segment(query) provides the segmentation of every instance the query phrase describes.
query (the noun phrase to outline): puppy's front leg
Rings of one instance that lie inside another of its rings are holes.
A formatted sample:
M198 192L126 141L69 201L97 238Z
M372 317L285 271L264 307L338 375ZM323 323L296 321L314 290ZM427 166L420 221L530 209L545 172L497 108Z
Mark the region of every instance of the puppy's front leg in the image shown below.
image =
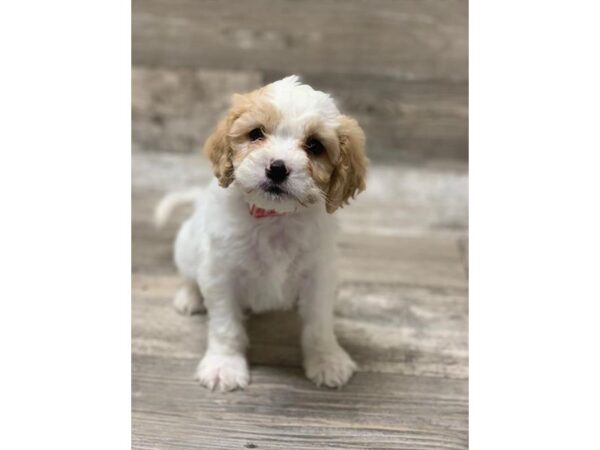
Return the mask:
M303 322L302 335L302 346L304 357L304 365L306 376L319 386L338 387L346 383L352 375L356 369L356 364L339 344L334 333L333 324L333 311L336 287L336 283L331 277L327 278L325 270L314 270L305 281L300 293L299 310Z
M224 392L246 387L249 382L249 372L245 352L248 340L243 323L243 313L240 306L236 301L232 287L223 282L223 286L212 286L207 289L203 289L208 315L208 340L206 353L197 367L196 378L201 384L212 390L217 389Z

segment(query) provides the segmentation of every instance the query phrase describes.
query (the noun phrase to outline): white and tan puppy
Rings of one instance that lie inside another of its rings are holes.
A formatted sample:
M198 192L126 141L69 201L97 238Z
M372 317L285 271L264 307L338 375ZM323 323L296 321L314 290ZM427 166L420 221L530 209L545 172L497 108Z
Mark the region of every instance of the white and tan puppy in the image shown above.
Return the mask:
M337 387L347 382L356 368L355 363L338 343L333 328L333 307L336 294L336 225L332 213L365 187L366 163L364 134L355 120L341 114L330 96L301 83L297 76L291 76L244 95L234 95L232 108L206 142L204 151L212 163L216 180L200 194L171 194L157 207L157 221L164 221L176 205L194 198L196 205L194 214L182 226L175 242L175 261L184 282L175 297L175 306L181 313L192 314L206 309L208 313L208 347L196 371L196 378L207 388L228 391L248 386L250 375L245 353L249 341L244 328L244 311L260 312L297 307L303 323L301 341L306 375L318 385Z

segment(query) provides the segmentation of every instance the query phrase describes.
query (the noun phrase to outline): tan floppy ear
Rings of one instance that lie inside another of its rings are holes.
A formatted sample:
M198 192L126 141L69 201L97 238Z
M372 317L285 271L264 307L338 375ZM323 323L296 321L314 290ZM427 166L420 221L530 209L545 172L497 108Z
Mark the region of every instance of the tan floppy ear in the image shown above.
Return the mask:
M206 142L203 149L204 153L210 160L213 166L213 171L219 182L222 187L228 187L232 182L234 178L234 170L232 160L232 149L229 140L228 134L232 121L229 115L221 120L214 131L209 137Z
M348 203L348 200L365 189L365 181L368 162L365 151L365 136L363 131L355 120L346 116L341 116L340 120L340 124L337 131L339 143L340 154L330 180L326 206L327 213L332 213L338 208Z

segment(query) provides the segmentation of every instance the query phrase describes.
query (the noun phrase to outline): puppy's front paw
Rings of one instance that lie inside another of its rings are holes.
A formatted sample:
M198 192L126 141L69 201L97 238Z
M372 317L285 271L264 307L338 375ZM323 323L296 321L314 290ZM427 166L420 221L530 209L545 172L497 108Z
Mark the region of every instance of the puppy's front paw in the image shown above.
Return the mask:
M219 391L224 392L245 388L249 382L249 374L248 365L245 357L241 354L235 355L226 355L215 353L207 353L203 358L198 366L195 378L204 386L212 390L218 389Z
M186 315L201 314L206 312L202 295L197 287L188 283L180 287L176 293L173 302L175 309L181 314Z
M328 387L339 387L345 384L350 378L356 369L356 365L350 357L340 346L331 350L317 351L312 351L305 356L304 365L306 376L314 382L318 386L324 385Z

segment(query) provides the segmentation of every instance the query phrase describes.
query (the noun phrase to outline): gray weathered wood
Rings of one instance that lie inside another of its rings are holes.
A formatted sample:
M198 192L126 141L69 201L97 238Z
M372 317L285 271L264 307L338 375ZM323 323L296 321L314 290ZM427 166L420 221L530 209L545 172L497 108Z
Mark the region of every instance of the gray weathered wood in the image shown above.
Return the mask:
M433 159L456 159L464 161L468 158L467 83L446 81L409 81L380 76L361 77L354 75L335 76L327 75L309 75L304 80L315 88L332 94L343 111L357 119L367 134L370 156L373 160L402 161L419 161ZM195 152L199 150L217 122L227 109L233 92L243 93L290 74L286 73L270 73L265 76L254 71L233 71L198 69L151 68L135 66L132 73L132 91L133 142L137 148L150 151Z
M468 83L464 80L403 80L392 77L379 75L365 76L349 73L342 76L322 75L308 75L304 77L305 81L318 89L332 94L344 112L356 118L365 130L371 159L377 161L419 161L437 159L456 159L465 162L468 158ZM268 82L281 78L285 73L267 74L264 81Z
M458 378L467 377L467 351L466 290L451 288L428 288L390 284L350 282L342 282L336 310L336 331L341 341L352 354L363 371L371 371ZM135 275L133 279L133 349L135 353L144 354L198 358L205 349L206 318L202 315L186 317L177 314L171 306L171 300L180 280L176 275ZM247 325L251 342L250 359L252 363L270 365L299 367L301 363L299 340L299 323L295 311L250 316Z
M461 380L407 376L391 374L359 373L341 390L317 389L305 378L299 369L259 366L252 367L252 385L244 391L225 394L212 393L198 386L190 377L197 361L192 359L135 355L133 359L133 447L137 449L161 448L196 449L212 448L233 449L253 448L264 449L380 448L449 449L463 449L467 447L467 385Z
M466 182L464 166L440 168L371 167L375 178L359 201L340 212L341 232L339 236L341 282L336 309L336 334L360 367L357 374L340 390L318 389L303 376L301 365L298 316L292 311L252 316L247 319L252 383L244 391L225 394L207 392L191 378L206 344L206 315L182 316L175 312L170 303L179 281L172 262L172 242L178 224L190 211L179 210L167 228L157 231L151 223L153 205L166 191L208 181L212 176L205 161L183 155L166 155L138 152L133 157L132 340L133 367L132 392L132 444L135 449L273 448L315 449L328 448L363 448L466 449L468 420L467 283L463 252L466 232Z
M133 0L132 47L134 64L165 67L197 67L242 70L281 71L306 75L324 73L345 76L349 74L388 76L405 79L423 79L466 80L468 75L467 62L467 16L468 2L464 0L383 0L361 1L307 0L300 2L289 0L256 0L249 2L242 0L217 1L213 0Z

